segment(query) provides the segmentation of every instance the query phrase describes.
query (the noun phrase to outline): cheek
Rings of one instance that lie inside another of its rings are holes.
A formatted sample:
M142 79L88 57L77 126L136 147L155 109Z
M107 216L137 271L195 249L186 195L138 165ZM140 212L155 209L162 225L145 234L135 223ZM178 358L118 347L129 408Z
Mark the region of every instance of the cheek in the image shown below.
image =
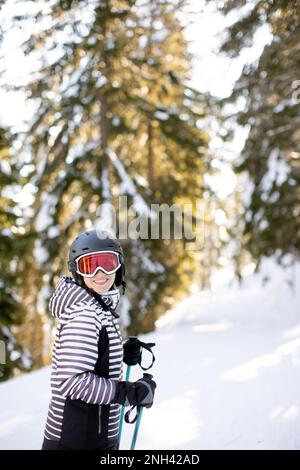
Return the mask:
M109 281L110 287L112 286L115 280L115 272L112 276L111 274Z
M87 286L87 287L91 287L92 283L90 279L91 278L84 278L86 277L83 278L85 283Z

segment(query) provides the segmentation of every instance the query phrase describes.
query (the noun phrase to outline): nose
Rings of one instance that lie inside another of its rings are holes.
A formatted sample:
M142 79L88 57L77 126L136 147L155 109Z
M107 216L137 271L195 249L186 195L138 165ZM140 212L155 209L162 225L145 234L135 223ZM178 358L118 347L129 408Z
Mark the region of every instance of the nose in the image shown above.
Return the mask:
M96 273L93 278L95 280L102 280L108 277L108 275L104 273L104 272L99 269Z

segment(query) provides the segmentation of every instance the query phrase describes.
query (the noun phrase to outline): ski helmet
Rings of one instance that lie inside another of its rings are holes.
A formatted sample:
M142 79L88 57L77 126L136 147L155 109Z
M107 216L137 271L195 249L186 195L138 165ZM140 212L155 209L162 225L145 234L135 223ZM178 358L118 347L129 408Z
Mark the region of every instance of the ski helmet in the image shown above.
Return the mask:
M114 237L107 232L103 231L98 231L94 230L89 230L81 233L75 238L70 247L69 252L68 268L76 282L85 287L84 281L82 276L76 272L76 266L75 261L79 256L99 251L113 251L119 254L119 257L121 265L117 271L114 283L118 287L122 284L124 294L126 286L124 278L125 274L125 265L123 251L118 239Z

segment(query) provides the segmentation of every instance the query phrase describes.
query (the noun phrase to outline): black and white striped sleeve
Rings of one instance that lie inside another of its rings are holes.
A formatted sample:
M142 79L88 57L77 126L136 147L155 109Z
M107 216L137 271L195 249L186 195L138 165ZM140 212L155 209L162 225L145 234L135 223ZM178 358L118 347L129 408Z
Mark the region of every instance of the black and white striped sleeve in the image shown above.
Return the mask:
M57 352L57 364L56 377L61 392L65 397L69 397L73 400L79 399L87 403L94 404L110 404L115 396L117 387L117 381L100 377L94 374L93 372L98 356L98 341L95 322L93 317L87 312L84 311L63 326L61 331L59 345Z

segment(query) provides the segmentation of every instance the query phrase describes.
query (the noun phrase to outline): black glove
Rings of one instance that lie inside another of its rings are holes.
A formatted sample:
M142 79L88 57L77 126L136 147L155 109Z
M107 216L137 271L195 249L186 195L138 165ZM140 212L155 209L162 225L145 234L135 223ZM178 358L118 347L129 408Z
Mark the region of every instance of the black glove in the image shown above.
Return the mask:
M140 363L141 357L141 346L139 340L135 337L129 337L129 338L123 345L123 351L124 353L123 360L127 365L132 366L137 364Z
M143 406L147 408L151 407L153 403L155 388L156 390L156 383L152 379L146 378L142 378L135 382L119 382L116 394L113 403L118 403L125 406Z

